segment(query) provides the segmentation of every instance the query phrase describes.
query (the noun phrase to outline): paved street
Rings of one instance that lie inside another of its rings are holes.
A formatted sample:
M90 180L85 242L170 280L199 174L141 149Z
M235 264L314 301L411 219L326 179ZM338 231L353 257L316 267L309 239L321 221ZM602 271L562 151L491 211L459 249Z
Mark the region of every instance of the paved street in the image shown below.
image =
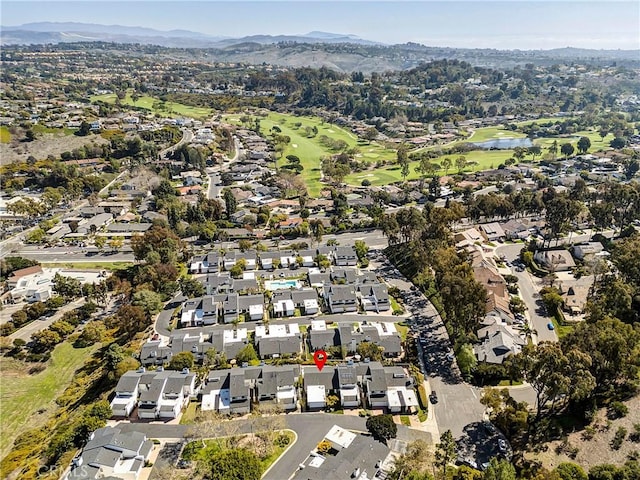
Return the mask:
M52 247L48 248L29 246L23 246L17 249L17 255L44 263L63 263L67 262L80 263L98 263L103 262L107 263L116 262L134 262L135 258L129 247L125 248L121 251L116 253L106 252L99 252L97 248L93 247L84 248L71 246L67 247Z
M382 255L378 255L375 260L378 265L378 272L390 283L398 287L403 293L402 297L412 319L410 323L413 332L417 333L421 341L421 348L425 362L425 374L431 390L437 393L438 403L429 406L434 411L438 429L441 433L450 429L455 437L462 436L465 426L483 419L484 408L479 402L481 391L463 382L455 362L448 359L446 354L453 354L451 344L442 319L428 299L417 290L411 290L412 283L408 282Z
M62 307L50 317L42 317L33 321L8 336L12 341L18 338L23 340L29 342L33 334L42 330L50 326L53 322L62 318L63 314L74 309L79 307L85 303L84 297L73 301Z
M558 340L555 330L549 330L547 325L551 320L548 315L538 292L541 287L537 283L535 278L526 270L519 272L514 268L511 268L512 274L518 277L518 285L520 294L527 307L531 328L536 332L533 338L538 342L546 341L557 342ZM511 262L519 257L523 244L508 244L499 246L496 250L496 255L504 255L507 261Z

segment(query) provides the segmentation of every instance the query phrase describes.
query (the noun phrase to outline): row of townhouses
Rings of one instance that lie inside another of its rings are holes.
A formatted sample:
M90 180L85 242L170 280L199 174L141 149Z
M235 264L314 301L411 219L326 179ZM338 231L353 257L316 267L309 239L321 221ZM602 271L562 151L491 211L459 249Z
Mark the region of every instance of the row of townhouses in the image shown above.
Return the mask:
M201 256L197 256L191 259L189 266L190 273L198 274L209 273L216 273L222 270L229 270L242 259L246 270L252 270L259 268L270 271L278 266L282 268L288 268L294 265L306 266L310 267L316 264L315 260L318 255L323 255L334 264L338 266L356 266L358 258L354 246L321 246L317 248L297 251L275 251L259 252L251 250L245 251L230 251L224 253L213 251Z
M227 272L208 274L199 278L203 284L206 295L188 300L183 304L179 323L181 328L234 322L242 319L246 321L261 321L267 316L271 318L291 317L297 315L314 315L320 312L322 304L325 312L331 314L356 312L360 309L378 313L388 311L391 307L387 286L379 281L373 272L365 271L359 273L354 269L335 268L328 272L322 272L317 269L309 269L307 280L311 287L303 287L302 280L265 280L263 287L253 275L242 279L232 279Z
M252 405L268 403L277 405L287 412L298 408L299 385L302 385L301 393L302 399L301 403L307 410L319 410L327 407L329 395L335 395L343 408L355 408L364 407L376 409L385 409L393 413L416 413L419 407L414 381L404 368L398 366L385 367L379 362L345 363L337 366L326 366L320 371L314 366L262 366L210 371L202 390L202 411L214 410L221 413L238 414L250 413Z
M166 366L174 356L182 352L191 352L198 363L202 362L208 351L213 350L218 353L224 353L228 359L235 358L242 349L251 342L246 328L207 331L196 328L185 332L172 333L167 343L161 339L154 338L145 343L141 349L140 361L143 366ZM307 332L307 347L312 351L334 347L338 347L344 356L355 354L360 343L371 342L381 347L386 358L394 359L401 358L403 350L401 337L393 322L342 322L328 327L324 320L312 320L310 328ZM288 324L256 325L254 339L257 354L263 359L277 358L287 355L296 356L304 351L305 338L297 323Z

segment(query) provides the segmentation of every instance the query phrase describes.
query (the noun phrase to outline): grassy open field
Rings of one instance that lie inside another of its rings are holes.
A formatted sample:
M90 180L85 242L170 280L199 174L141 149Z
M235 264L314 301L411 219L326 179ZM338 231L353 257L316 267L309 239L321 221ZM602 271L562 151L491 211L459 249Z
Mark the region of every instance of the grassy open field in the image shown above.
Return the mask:
M364 179L368 179L372 185L384 185L402 181L401 170L398 165L388 165L381 168L353 173L349 175L345 178L345 182L352 185L360 185ZM465 153L466 162L473 162L465 168L464 172L470 172L490 169L495 168L513 155L511 150L480 150ZM420 176L414 169L418 166L418 162L410 162L410 172L406 179L413 180L420 178ZM455 165L455 159L460 155L447 155L452 160L453 166L445 173L450 174L458 173ZM445 157L445 155L432 160L432 163L440 164ZM445 174L444 168L435 173L440 176Z
M342 140L347 143L349 147L357 147L360 151L358 159L373 162L380 160L389 160L396 157L395 150L387 149L375 142L370 143L359 141L355 135L340 127L323 122L319 117L300 117L272 112L265 118L260 119L261 133L268 136L275 125L281 130L281 134L289 136L291 141L284 151L283 159L277 162L281 165L286 164L286 155L295 155L299 157L304 168L301 174L307 186L310 196L317 197L323 186L320 181L321 176L320 159L334 153L320 143L320 137L324 135L334 140ZM314 138L307 137L305 127L317 127L318 133ZM239 123L239 115L230 115L225 117L226 121L233 123Z
M51 128L43 125L37 124L33 126L32 130L36 133L44 134L45 133L54 134L58 134L71 135L75 133L76 129L64 128Z
M55 406L54 399L63 392L73 377L75 371L81 367L89 356L97 349L98 345L81 349L77 349L67 342L63 342L55 348L46 369L42 372L30 376L27 371L30 365L7 358L0 358L1 379L0 384L0 432L0 457L4 457L10 449L15 438L26 428L33 428L45 422L50 412Z
M559 146L565 143L571 143L577 151L577 141L583 136L589 137L592 145L587 152L591 153L609 148L609 143L614 137L611 133L603 139L599 136L597 129L596 130L581 131L566 137L539 138L534 140L534 144L542 146L542 155L547 152L547 148L556 140ZM495 168L513 155L513 150L477 150L463 154L471 164L465 168L463 172L472 172ZM396 165L386 165L386 166L362 172L353 173L345 178L345 182L352 185L360 185L364 179L368 179L372 185L384 185L401 181L400 167ZM487 127L477 129L470 138L450 143L448 147L465 143L473 143L502 138L525 138L524 134L499 127ZM407 180L414 180L420 178L419 174L414 171L419 162L412 162ZM455 164L447 173L451 174L456 173L455 160L459 155L448 155ZM424 150L430 150L442 148L442 146L432 146L413 150L417 152ZM444 156L433 159L432 163L440 164ZM548 121L558 119L538 119L537 123L544 123ZM436 173L440 176L444 175L445 171L441 169ZM534 121L527 121L520 124L528 124ZM563 156L558 150L558 157Z
M10 143L12 138L11 134L9 130L6 126L1 126L0 129L0 143Z
M173 117L186 116L196 118L206 118L211 116L215 112L211 109L202 107L195 107L173 102L164 102L164 109L159 106L160 99L149 96L142 96L134 102L131 96L131 92L127 92L126 96L121 102L122 104L145 109L164 116ZM101 101L112 104L116 101L116 94L105 94L90 97L92 102Z

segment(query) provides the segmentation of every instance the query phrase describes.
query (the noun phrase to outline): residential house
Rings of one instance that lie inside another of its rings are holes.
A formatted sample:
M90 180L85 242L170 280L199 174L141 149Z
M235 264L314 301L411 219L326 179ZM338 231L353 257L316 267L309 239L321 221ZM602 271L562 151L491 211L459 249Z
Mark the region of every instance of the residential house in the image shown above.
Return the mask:
M350 268L340 268L332 267L330 274L331 279L334 284L342 285L346 284L351 285L355 284L357 280L357 274L355 270Z
M597 255L601 254L604 250L603 245L599 242L588 242L581 244L575 245L573 248L573 253L574 257L580 260L586 260L591 259Z
M237 368L211 371L202 390L202 400L201 407L203 411L215 410L221 413L247 413L251 406L251 400L258 400L261 404L272 402L287 411L295 410L297 406L297 397L296 380L299 375L299 367L290 365L280 366L263 365L258 367ZM234 402L231 393L232 382L234 386Z
M115 390L115 396L110 404L112 411L112 415L115 417L129 417L136 405L139 393L138 387L140 380L140 375L136 372L129 371L123 374L119 380Z
M215 298L221 303L222 307L222 317L223 323L231 323L238 320L240 312L239 305L239 295L236 293L230 293L225 295L216 295Z
M210 273L203 277L199 277L199 281L204 285L206 295L212 295L233 292L232 285L234 281L231 277L229 272L221 272L219 273Z
M402 367L383 367L379 362L364 363L359 368L364 369L363 380L366 390L367 401L370 408L379 408L386 409L391 413L413 413L417 412L419 406L413 380Z
M149 460L150 454L153 448L153 442L147 439L146 435L140 432L133 432L123 433L120 428L104 427L91 433L87 443L79 454L72 460L70 471L64 476L64 480L94 480L102 478L107 479L117 478L127 480L137 480L140 476L145 463Z
M312 320L310 330L308 330L309 343L312 351L321 350L325 350L332 347L340 345L340 340L339 333L337 328L327 328L326 322L323 320Z
M316 272L312 272L312 269L309 269L308 275L308 279L310 286L316 288L320 289L327 285L331 285L332 283L331 276L331 272L320 272L318 269Z
M392 322L370 322L366 324L360 323L353 324L349 323L340 323L338 327L340 345L347 354L356 354L358 345L363 342L370 342L379 346L383 349L385 357L399 357L402 353L402 342L400 336Z
M257 256L255 251L250 251L242 252L233 251L225 253L223 261L224 269L229 270L241 260L244 260L244 270L255 270L257 262Z
M513 328L497 318L486 317L484 322L486 326L478 330L477 335L481 343L474 346L474 351L479 361L494 364L502 364L506 357L520 353L526 342Z
M298 256L302 259L302 266L305 267L313 267L315 264L315 260L316 254L315 250L302 250L298 252Z
M260 262L261 266L263 270L273 270L275 267L275 265L280 265L280 252L262 252L259 254Z
M281 230L286 233L292 231L301 226L304 221L305 220L299 217L291 217L278 223L277 228Z
M248 331L246 328L235 328L232 330L228 330L212 332L211 341L217 351L226 353L227 358L235 358L244 347L249 344ZM219 338L222 338L222 344L221 348L216 348L219 344Z
M369 366L369 370L365 381L367 400L369 407L373 409L386 408L388 405L386 376L382 365L375 361L375 364Z
M280 268L289 268L297 265L297 255L292 251L288 252L282 252L280 256Z
M552 272L568 271L576 266L571 254L567 250L561 249L563 250L539 250L535 252L534 259L538 264Z
M302 335L296 322L291 324L257 325L255 329L255 341L259 354L261 358L277 358L283 355L296 355L302 352Z
M272 297L272 301L274 316L284 317L285 316L293 316L298 308L301 314L308 315L312 315L318 313L319 309L317 294L315 290L307 288L296 290L274 290Z
M160 367L157 371L147 372L142 368L134 372L127 372L116 387L116 396L112 402L113 416L127 416L134 410L131 405L132 398L136 400L138 409L137 416L141 419L176 418L182 409L188 404L190 397L196 394L196 375L186 369L182 372L172 371L165 371Z
M472 227L464 231L456 233L454 237L455 242L457 248L461 248L478 243L484 242L484 237L477 229Z
M354 246L339 246L335 248L334 255L334 260L336 265L341 266L356 266L358 260L356 252Z
M190 262L189 269L190 273L196 273L200 274L207 273L218 273L220 266L220 256L218 252L210 252L204 256L194 257Z
M366 284L357 286L362 308L366 311L374 311L377 313L388 311L391 307L388 291L386 285L378 283L379 284Z
M562 293L563 303L563 309L568 313L572 315L579 315L584 313L591 287L590 282L575 281Z
M505 236L505 233L500 225L496 222L486 224L478 226L480 231L486 240L490 242L494 242L504 240Z
M170 346L164 344L162 340L157 339L155 340L150 340L143 344L140 354L140 362L144 367L151 366L163 366L169 363L172 357L172 350Z
M504 232L507 239L515 240L519 239L524 240L529 237L530 233L530 227L524 221L517 219L512 219L500 225Z
M290 366L276 366L266 365L261 368L260 375L256 382L257 399L261 404L269 400L273 401L287 411L295 410L297 408L296 367Z
M241 369L232 369L229 375L229 388L230 406L229 408L232 413L246 414L250 412L250 394L249 387L245 380L244 373Z
M336 370L338 383L338 387L340 399L340 405L344 408L355 408L359 407L361 403L360 398L360 390L358 386L357 371L353 364L343 364L337 366Z
M264 318L264 294L252 294L250 295L242 295L238 296L238 305L239 313L244 315L246 321L258 321Z
M256 280L255 276L252 278L232 279L229 289L230 292L237 293L240 295L246 294L250 292L259 292L260 290L257 280Z
M358 304L355 289L352 285L330 285L324 287L324 295L325 303L330 313L338 313L357 312Z
M326 366L320 371L314 366L312 367L302 367L303 375L303 385L306 402L306 406L308 410L316 410L325 408L327 405L327 396L332 392L337 390L337 384L335 384L335 367L331 366Z
M106 226L106 236L121 236L126 238L130 238L135 235L141 235L151 228L152 224L150 223L113 223Z

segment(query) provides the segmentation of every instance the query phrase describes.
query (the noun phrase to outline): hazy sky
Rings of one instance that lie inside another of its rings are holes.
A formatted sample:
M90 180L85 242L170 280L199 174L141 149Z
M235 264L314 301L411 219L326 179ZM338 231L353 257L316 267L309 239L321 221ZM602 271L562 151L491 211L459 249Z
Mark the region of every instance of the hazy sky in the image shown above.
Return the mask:
M186 29L213 35L234 37L259 34L303 34L314 30L358 35L363 38L388 43L416 42L431 46L441 46L516 49L543 49L569 46L602 49L640 49L640 1L520 1L423 1L311 1L307 0L273 1L162 1L152 0L131 2L103 1L2 1L0 5L1 25L13 26L31 22L81 22L149 27L161 30Z

